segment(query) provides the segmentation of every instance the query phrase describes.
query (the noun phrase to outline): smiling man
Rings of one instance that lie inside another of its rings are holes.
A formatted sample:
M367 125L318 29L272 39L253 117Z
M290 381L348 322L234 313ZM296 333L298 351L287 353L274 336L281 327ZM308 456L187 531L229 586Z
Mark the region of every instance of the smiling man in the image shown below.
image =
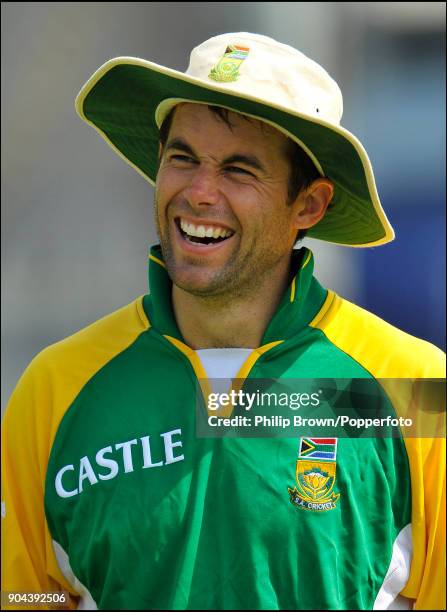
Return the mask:
M28 367L11 398L3 426L3 541L2 588L6 593L5 607L34 607L37 597L63 596L68 606L86 609L443 609L445 507L443 439L427 435L346 435L339 429L325 434L304 430L288 436L199 435L195 423L215 409L208 399L226 408L207 422L283 426L282 414L257 412L262 389L292 389L301 414L308 406L321 415L320 382L313 393L303 392L300 381L361 381L384 391L390 419L422 401L413 390L409 396L392 379L439 379L445 376L445 355L434 346L408 335L321 286L313 274L313 255L308 248L293 248L303 234L349 247L373 247L392 241L394 233L381 206L369 158L358 139L340 125L343 96L328 72L297 50L260 34L234 33L212 37L193 50L186 74L135 58L116 58L103 65L83 87L75 103L78 112L124 160L155 186L155 216L160 243L151 248L149 258L149 294L41 352ZM217 378L230 382L226 395L213 393ZM350 394L356 410L364 408L365 396Z
M224 114L221 108L194 104L180 104L166 121L171 125L167 142L161 142L161 161L156 184L156 217L163 255L173 286L172 295L175 315L183 336L192 348L232 347L237 346L258 347L268 324L289 282L292 251L298 231L314 226L323 216L333 194L333 185L328 179L319 178L291 198L289 187L293 170L290 148L297 146L279 131L256 120L250 120L235 113Z

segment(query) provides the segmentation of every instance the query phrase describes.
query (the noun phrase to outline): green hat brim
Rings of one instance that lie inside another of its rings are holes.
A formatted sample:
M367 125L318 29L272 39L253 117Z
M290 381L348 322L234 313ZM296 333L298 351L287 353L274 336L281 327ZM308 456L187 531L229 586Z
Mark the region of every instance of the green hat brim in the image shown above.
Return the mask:
M172 99L221 106L264 120L286 133L305 148L326 176L335 184L334 197L323 219L307 231L308 237L353 247L369 247L384 244L394 239L394 232L383 210L377 193L372 168L367 153L356 137L343 128L304 114L294 113L278 105L266 104L257 98L228 92L223 84L212 82L208 83L180 72L138 58L120 57L108 61L96 71L83 87L76 99L76 110L82 119L95 128L113 150L154 186L158 167L159 131L156 120L156 112L162 102Z

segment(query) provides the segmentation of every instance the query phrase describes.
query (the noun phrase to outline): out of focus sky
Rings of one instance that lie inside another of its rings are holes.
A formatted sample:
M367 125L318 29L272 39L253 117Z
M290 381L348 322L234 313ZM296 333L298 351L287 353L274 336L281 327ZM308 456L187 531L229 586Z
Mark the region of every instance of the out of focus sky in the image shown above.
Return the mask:
M147 291L147 250L157 239L152 218L153 190L133 169L126 165L74 111L74 100L83 83L108 59L122 55L140 57L184 72L192 48L212 36L226 32L250 31L264 34L295 47L324 66L341 87L344 98L343 126L355 134L365 146L372 162L381 201L396 231L396 241L374 249L353 249L307 240L316 257L316 273L320 282L410 333L444 347L445 335L445 4L441 2L263 3L92 2L2 2L2 407L28 363L41 349L126 304Z

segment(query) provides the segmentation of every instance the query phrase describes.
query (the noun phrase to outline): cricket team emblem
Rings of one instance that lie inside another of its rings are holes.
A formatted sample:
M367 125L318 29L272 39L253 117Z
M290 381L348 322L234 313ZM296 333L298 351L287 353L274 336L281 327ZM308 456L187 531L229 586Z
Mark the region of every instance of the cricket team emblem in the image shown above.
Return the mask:
M208 76L212 79L218 82L229 82L236 81L240 75L239 68L248 55L249 48L235 45L229 45L226 49L224 55L217 64L213 67Z
M296 464L296 478L297 486L293 488L288 487L291 503L300 508L315 511L325 511L334 509L341 494L334 492L336 477L337 438L300 438L298 457Z

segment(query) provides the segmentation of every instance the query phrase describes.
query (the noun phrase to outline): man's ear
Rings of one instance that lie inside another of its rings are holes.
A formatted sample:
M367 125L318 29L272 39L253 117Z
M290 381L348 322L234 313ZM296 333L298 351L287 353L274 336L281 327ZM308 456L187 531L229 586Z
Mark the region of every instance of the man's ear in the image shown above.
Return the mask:
M328 206L332 199L334 191L334 184L329 179L322 177L312 182L310 186L305 189L299 194L295 203L296 209L296 215L295 220L297 229L307 229L312 227L318 223L324 216Z

